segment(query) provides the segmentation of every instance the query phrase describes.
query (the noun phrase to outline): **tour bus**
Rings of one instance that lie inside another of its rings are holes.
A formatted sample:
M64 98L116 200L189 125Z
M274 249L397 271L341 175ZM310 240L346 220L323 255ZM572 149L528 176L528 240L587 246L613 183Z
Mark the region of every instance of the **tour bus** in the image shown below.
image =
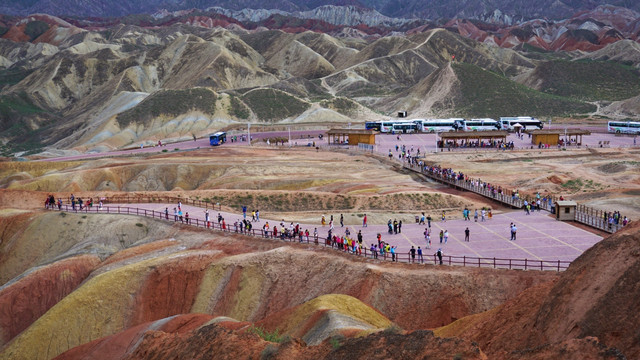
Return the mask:
M415 123L411 120L390 120L386 121L381 121L380 132L384 133L397 132L399 131L394 129L394 125L410 124L414 124ZM400 127L397 128L400 129Z
M217 146L222 144L226 142L226 132L218 132L211 135L210 136L210 145L213 146Z
M417 131L417 126L418 125L413 122L397 122L393 124L392 129L394 133L413 133Z
M370 122L365 122L365 129L370 130L382 131L381 130L381 122L379 121L374 121Z
M456 130L471 131L481 131L500 130L500 123L494 119L486 118L482 118L478 119L465 120L467 119L460 120L456 120Z
M608 132L612 133L623 134L636 134L640 135L640 122L624 121L608 121Z
M419 119L414 121L415 122L419 131L427 133L446 132L455 130L455 122L458 120L465 120L463 119Z
M514 131L513 125L518 124L522 125L522 130L535 128L539 129L543 129L543 123L539 120L535 118L524 116L519 117L500 117L500 128L503 130Z

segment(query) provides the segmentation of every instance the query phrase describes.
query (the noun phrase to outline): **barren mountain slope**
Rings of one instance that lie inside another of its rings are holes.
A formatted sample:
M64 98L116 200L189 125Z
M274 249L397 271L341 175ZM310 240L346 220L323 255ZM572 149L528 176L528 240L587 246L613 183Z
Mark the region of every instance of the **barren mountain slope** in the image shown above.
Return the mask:
M443 337L456 336L477 341L483 350L500 357L527 349L539 349L548 346L554 347L575 339L594 339L604 345L617 348L627 358L637 358L640 354L640 348L637 341L638 308L639 304L636 300L640 294L640 287L637 280L640 275L640 224L634 224L600 242L577 258L554 284L548 283L522 293L518 297L491 311L460 320L435 332ZM617 356L618 352L609 350L610 356Z
M190 229L144 218L113 215L92 215L49 213L35 213L31 219L8 234L10 241L1 243L0 249L4 254L9 247L16 249L38 238L42 247L59 239L59 229L79 235L68 239L69 250L64 250L64 258L97 251L102 263L90 265L91 271L80 286L69 294L61 289L62 298L49 305L49 310L37 319L27 318L11 327L15 336L2 350L2 357L25 359L36 355L51 358L75 346L149 322L185 313L204 313L216 316L227 316L243 321L257 321L325 294L345 294L356 298L377 310L368 310L347 298L335 297L340 315L319 311L315 316L301 308L298 321L270 319L269 324L299 334L295 321L304 327L325 319L337 325L339 319L354 318L343 329L352 328L364 320L375 327L385 326L380 315L362 315L371 311L378 312L403 328L416 329L447 324L458 318L495 307L524 289L557 278L556 273L497 271L490 269L420 267L407 265L379 264L306 245L293 244ZM13 304L24 294L9 291L16 286L26 289L26 282L34 283L34 276L55 276L61 266L77 266L66 260L56 267L49 266L30 276L15 278L12 286L0 288L0 299ZM56 261L57 255L49 255L48 259L18 264L2 261L2 265L15 268L26 264L30 267L41 262ZM105 238L102 253L98 250L101 236ZM4 319L0 324L13 324ZM70 336L59 337L60 331ZM109 223L107 230L101 222ZM170 239L157 242L151 239Z

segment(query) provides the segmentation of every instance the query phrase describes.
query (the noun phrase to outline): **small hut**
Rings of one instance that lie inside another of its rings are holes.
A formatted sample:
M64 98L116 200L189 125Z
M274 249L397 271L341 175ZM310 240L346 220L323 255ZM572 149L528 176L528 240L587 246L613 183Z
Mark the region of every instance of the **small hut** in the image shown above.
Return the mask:
M576 211L577 203L573 201L557 201L555 204L556 216L556 220L563 221L571 221L575 220L575 215Z

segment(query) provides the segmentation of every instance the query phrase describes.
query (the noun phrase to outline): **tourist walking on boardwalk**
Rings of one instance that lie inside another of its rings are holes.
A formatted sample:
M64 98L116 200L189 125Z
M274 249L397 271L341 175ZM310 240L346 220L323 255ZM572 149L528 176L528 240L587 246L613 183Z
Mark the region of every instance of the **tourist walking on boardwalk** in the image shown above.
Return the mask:
M324 226L325 226L326 222L325 215L322 215L321 220L321 225Z
M468 242L469 242L469 239L470 231L468 227L465 230L465 241Z
M444 234L444 243L446 244L448 240L449 235L448 230L445 229Z
M411 257L410 261L413 263L415 263L416 251L416 249L412 246L409 252L409 254Z
M176 208L174 206L173 210L174 216L174 221L176 221L177 223L178 219L178 212Z
M431 227L431 223L432 219L430 215L430 213L427 217L427 223L429 230Z
M166 207L164 212L165 214L165 219L168 220L169 210L168 212L168 207Z
M365 212L363 219L363 227L367 227L367 215Z
M181 201L178 201L178 210L181 211Z
M246 206L242 206L243 218L244 219L246 220L247 207Z
M516 224L511 223L511 240L515 241L516 239L516 235L517 229Z
M478 211L479 210L475 209L474 216L474 222L477 222L478 221L478 217L479 213L478 215Z
M205 223L207 228L211 227L210 226L210 222L209 213L208 209L206 210L205 211Z
M398 233L398 223L397 219L394 219L393 224L393 233L396 234Z
M340 214L340 223L341 227L344 227L344 219L343 214Z
M256 221L259 222L260 220L259 213L259 209L256 209Z
M398 223L398 233L401 233L402 225L402 221L401 219Z
M487 210L483 209L481 211L481 222L484 222L485 221L486 211Z
M420 263L424 263L423 254L422 250L420 246L418 246L417 252L418 258L420 262Z
M436 253L437 254L433 254L436 255L439 261L439 264L442 265L443 265L442 256L443 258L443 253L441 248L439 248Z
M446 222L446 214L444 210L442 213L442 217L440 218L442 218L442 222Z
M440 243L441 243L442 245L444 236L444 232L442 229L439 234Z

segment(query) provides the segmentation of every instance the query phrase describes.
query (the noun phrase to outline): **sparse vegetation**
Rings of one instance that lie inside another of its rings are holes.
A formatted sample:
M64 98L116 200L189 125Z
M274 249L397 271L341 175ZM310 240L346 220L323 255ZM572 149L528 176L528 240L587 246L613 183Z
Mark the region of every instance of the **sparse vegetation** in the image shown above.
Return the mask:
M261 327L251 326L247 331L255 334L262 338L263 340L271 342L280 343L288 339L288 336L279 334L279 330L277 329L271 332L268 331Z
M560 96L589 101L604 100L614 101L630 98L640 93L640 72L633 67L611 62L582 60L576 61L555 60L542 63L535 71L542 81L541 87L543 92Z
M274 121L287 118L294 117L301 114L309 108L310 104L300 100L282 91L271 89L256 89L243 95L242 99L251 109L260 120L267 121Z
M456 101L456 106L460 115L492 117L496 118L505 114L528 114L536 116L550 116L572 114L577 114L595 111L596 106L579 101L537 91L512 81L501 75L483 69L477 66L463 63L457 63L453 66L457 76L461 83L460 87L461 95L460 100Z
M125 127L132 123L146 123L157 117L164 115L174 117L194 110L202 112L206 114L213 114L215 111L216 95L213 91L203 88L195 88L183 90L161 90L151 95L133 108L118 114L117 119L118 123L121 127Z
M337 349L341 346L343 341L345 340L345 336L341 334L339 334L332 336L329 340L329 341L333 349Z
M239 99L235 96L230 96L230 114L240 119L248 119L251 114L251 110Z
M28 22L25 28L24 32L30 39L30 41L33 41L49 29L49 25L45 22L37 20L33 21Z
M320 106L333 110L337 112L346 116L350 116L353 115L359 106L355 101L343 97L340 97L329 100L324 100L320 102Z

